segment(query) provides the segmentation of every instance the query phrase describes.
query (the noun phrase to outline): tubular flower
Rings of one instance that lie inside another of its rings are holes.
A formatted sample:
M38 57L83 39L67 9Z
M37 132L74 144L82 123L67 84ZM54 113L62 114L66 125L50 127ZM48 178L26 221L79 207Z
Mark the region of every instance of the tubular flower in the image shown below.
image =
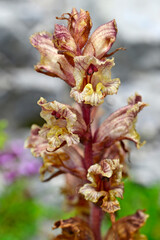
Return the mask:
M145 223L148 217L149 216L142 211L143 210L138 210L135 214L125 217L122 218L114 223L112 227L110 228L106 237L105 236L105 240L114 240L112 239L121 240L129 240L127 239L134 240L147 240L147 238L146 236L139 233L139 229L144 226Z
M95 240L93 233L88 224L88 223L81 219L77 217L76 217L65 220L61 220L54 223L53 230L59 228L63 229L62 230L62 234L58 235L54 240Z
M38 104L42 107L41 116L46 122L42 127L39 133L40 136L48 141L49 145L52 150L53 151L66 143L69 146L73 144L77 144L80 140L80 137L85 133L86 129L86 125L80 113L75 109L67 105L59 103L60 102L55 101L51 102L47 102L44 98L40 98L38 102Z
M95 164L91 166L88 170L87 178L91 183L86 184L82 187L80 188L79 193L83 194L85 198L85 199L97 204L101 207L103 211L110 213L112 213L120 209L119 201L115 198L118 197L122 198L123 196L123 183L121 182L122 176L122 165L119 164L119 160L117 159L105 159L100 162L100 164Z
M118 88L120 84L120 80L118 78L114 79L111 79L111 69L114 65L114 61L112 57L111 61L110 59L104 60L106 61L101 61L93 56L78 56L74 58L75 67L74 70L74 77L76 82L76 86L75 87L71 89L71 93L70 96L75 98L74 99L79 103L84 102L85 104L89 104L93 106L96 106L102 104L106 95L111 95L117 93Z
M71 96L79 103L83 102L90 105L95 106L103 103L105 96L117 93L118 88L120 84L120 79L111 79L111 69L114 65L114 59L108 60L110 59L105 60L105 58L112 45L116 39L117 29L115 20L109 22L96 29L89 39L88 38L92 24L89 12L81 9L79 13L74 7L72 11L66 18L64 13L59 19L65 19L69 21L67 27L57 24L55 25L55 29L53 35L46 32L37 33L31 36L30 40L32 45L41 53L41 61L35 66L35 70L42 73L55 77L59 77L68 83L73 88L71 91Z
M140 95L136 94L135 96L129 98L128 105L122 108L121 108L113 113L101 124L94 137L94 147L95 151L100 151L105 148L109 147L117 141L120 141L126 139L133 141L136 145L138 149L140 147L146 142L140 143L140 137L138 133L136 132L135 127L136 119L137 115L143 108L147 106L147 104L143 103Z

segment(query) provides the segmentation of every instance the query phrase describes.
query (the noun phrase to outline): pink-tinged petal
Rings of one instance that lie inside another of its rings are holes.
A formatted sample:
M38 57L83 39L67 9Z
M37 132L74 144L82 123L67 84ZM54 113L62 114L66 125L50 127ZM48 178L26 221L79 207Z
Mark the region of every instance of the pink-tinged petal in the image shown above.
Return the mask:
M83 54L83 55L87 55L94 56L100 59L102 59L107 53L110 49L113 43L114 43L116 39L117 29L115 20L113 20L97 28L93 34L91 36L87 44L84 49Z
M74 58L75 66L74 73L74 77L76 82L76 86L75 87L71 89L71 93L70 96L75 98L73 99L79 103L84 102L85 104L89 104L93 106L97 106L102 103L103 103L105 95L109 95L116 94L118 90L118 88L120 84L120 80L118 79L111 79L111 69L114 65L114 59L108 59L104 61L101 61L94 57L88 56L78 56Z
M75 41L72 36L68 30L65 26L56 24L53 36L53 41L54 45L57 49L59 53L62 52L64 54L74 57L76 54L77 56L77 47Z
M76 43L78 48L83 48L86 43L87 42L91 27L92 27L92 24L89 12L82 9L81 8L79 14L76 9L73 9L71 15L71 21L68 22L68 28L70 31Z
M41 32L35 34L31 36L30 41L33 46L39 51L41 55L41 59L39 63L35 66L35 70L37 71L53 77L58 77L64 80L65 81L72 87L75 85L75 81L72 72L73 74L73 68L69 63L63 54L58 54L58 50L54 47L54 45L51 34L50 34L46 32Z
M126 217L124 217L117 221L112 226L109 230L105 238L103 239L108 240L112 240L114 239L119 240L123 239L124 240L132 239L139 240L147 240L147 237L139 233L139 229L144 225L148 217L148 215L143 212L145 211L139 210L134 214Z
M76 44L78 52L80 53L80 51L84 46L86 43L87 42L91 27L92 27L92 23L89 12L82 9L81 8L79 13L76 8L73 8L71 13L63 13L61 17L57 17L57 19L62 20L68 20L68 24L67 28L70 33L72 36ZM65 18L65 15L69 15L67 16Z
M46 139L42 138L39 134L39 133L41 129L40 127L34 124L33 126L32 124L31 130L31 134L27 139L25 142L25 146L26 148L30 148L31 150L31 154L32 152L33 156L38 157L43 156L49 146L49 145Z
M148 105L140 101L138 101L135 105L132 97L133 104L128 105L118 110L110 115L101 125L95 134L94 140L95 144L94 145L95 149L98 148L102 150L104 147L108 147L115 143L113 142L119 141L124 139L128 139L134 142L138 148L144 144L145 143L140 143L140 137L138 133L136 132L135 127L136 119L137 115L143 108L147 106ZM131 104L131 99L130 102Z

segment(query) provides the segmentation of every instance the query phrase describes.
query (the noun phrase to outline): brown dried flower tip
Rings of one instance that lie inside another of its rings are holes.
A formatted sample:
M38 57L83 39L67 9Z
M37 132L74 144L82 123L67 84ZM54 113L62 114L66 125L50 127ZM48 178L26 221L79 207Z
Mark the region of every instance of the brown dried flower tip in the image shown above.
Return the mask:
M121 182L122 176L122 165L119 164L119 159L105 159L100 162L100 164L95 164L91 166L88 170L87 179L92 183L86 184L80 188L79 193L83 194L86 200L88 200L101 206L102 210L109 213L112 213L120 209L119 201L115 198L118 197L122 198L123 196L123 183Z
M92 231L87 223L81 219L77 217L76 217L65 220L61 220L54 223L53 229L61 228L62 230L62 234L58 235L54 240L95 240L93 235Z
M139 229L144 225L148 217L148 215L143 212L145 211L139 210L134 214L123 218L122 218L113 224L111 228L110 228L106 237L105 240L114 240L112 239L121 240L147 240L147 238L146 236L139 233Z

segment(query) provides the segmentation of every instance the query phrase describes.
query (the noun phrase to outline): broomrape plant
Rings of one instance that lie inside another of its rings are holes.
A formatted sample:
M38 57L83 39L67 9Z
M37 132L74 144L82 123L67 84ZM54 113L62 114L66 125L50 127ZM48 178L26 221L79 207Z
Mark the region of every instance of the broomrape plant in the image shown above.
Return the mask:
M40 52L41 58L40 62L35 67L35 71L54 77L58 77L63 80L71 87L70 96L74 99L76 103L73 107L56 101L48 102L41 97L37 104L42 108L40 115L45 121L42 127L35 125L32 126L30 135L26 142L26 147L31 149L32 155L43 158L43 164L40 169L42 181L47 181L61 174L65 174L66 180L66 186L61 190L66 197L66 203L70 209L74 207L77 211L78 216L68 219L55 222L53 229L62 228L62 233L53 239L58 240L62 239L87 240L138 239L146 239L145 236L139 233L139 229L144 225L148 216L143 210L138 210L135 214L128 216L116 221L116 211L120 210L119 198L123 198L124 187L123 180L128 176L127 166L125 161L129 153L126 140L133 141L138 148L144 144L140 142L140 137L135 128L136 119L138 114L147 104L143 102L140 95L136 94L128 99L128 104L114 112L103 122L99 125L99 120L101 116L100 105L104 102L104 98L108 95L112 95L117 93L120 83L120 78L111 79L111 69L115 65L113 57L109 58L117 51L124 48L118 48L113 53L108 53L116 39L117 29L115 19L97 28L89 38L92 23L89 12L81 9L79 13L74 7L71 13L62 14L59 20L67 20L67 26L56 24L53 35L47 32L40 32L31 36L30 40L32 45ZM112 224L105 236L101 237L101 223L105 214L109 214Z

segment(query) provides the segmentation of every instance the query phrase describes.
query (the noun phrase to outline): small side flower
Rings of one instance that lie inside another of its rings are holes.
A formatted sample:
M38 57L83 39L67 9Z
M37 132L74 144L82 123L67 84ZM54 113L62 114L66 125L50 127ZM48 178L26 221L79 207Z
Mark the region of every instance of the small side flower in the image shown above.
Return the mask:
M137 118L138 113L145 107L148 105L142 101L141 96L136 94L135 96L129 98L128 105L126 106L121 108L110 115L100 126L96 132L94 138L94 150L99 149L99 151L112 145L117 141L120 141L125 139L128 140L132 141L136 144L137 148L140 148L145 142L140 143L140 137L135 128L135 126Z
M41 116L46 122L42 127L38 134L47 141L48 141L49 145L52 150L53 151L57 149L63 145L67 143L68 146L79 143L80 139L80 138L84 133L86 129L86 125L81 115L77 110L73 108L68 105L62 104L56 101L51 102L47 102L44 98L40 98L39 102L38 100L38 105L42 106Z
M105 159L100 162L100 164L95 164L91 166L88 170L87 179L92 183L88 183L81 187L79 191L82 195L84 195L85 199L97 204L101 207L103 211L110 213L112 213L120 209L119 201L115 198L118 198L116 197L123 198L123 183L121 182L122 176L122 165L119 164L119 160L117 159L112 160L110 159Z

